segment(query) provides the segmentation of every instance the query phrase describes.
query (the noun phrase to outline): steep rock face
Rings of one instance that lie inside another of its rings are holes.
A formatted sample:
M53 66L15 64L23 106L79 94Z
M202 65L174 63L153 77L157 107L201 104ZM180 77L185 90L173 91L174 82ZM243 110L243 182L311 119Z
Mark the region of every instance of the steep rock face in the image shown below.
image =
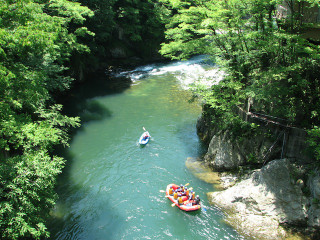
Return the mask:
M308 154L308 147L306 141L306 134L304 130L292 128L285 129L267 125L262 128L274 136L267 140L263 135L248 137L240 141L236 139L231 139L228 133L219 131L213 124L208 113L204 113L198 121L197 130L200 138L208 143L208 151L204 158L205 162L213 169L220 172L221 187L227 190L207 194L213 203L219 206L228 213L230 223L241 232L263 239L283 239L287 233L281 226L285 224L298 227L314 239L320 239L320 172L314 168L314 158ZM247 170L237 176L224 172L249 164L252 157L254 161L263 164L270 162L261 169L248 174ZM291 159L292 163L286 159L271 161L280 157ZM240 181L238 177L244 180L243 173L247 175L245 180Z
M279 224L286 223L296 225L306 225L307 221L307 212L306 208L308 201L304 196L299 186L293 183L291 176L292 171L292 167L289 160L283 159L281 160L275 160L266 165L260 170L254 171L249 178L238 183L229 189L219 192L208 193L209 200L214 204L220 207L224 210L230 212L229 221L234 227L243 232L252 233L248 235L257 237L260 239L283 239L286 233Z
M229 171L242 165L246 165L252 161L256 163L264 163L277 158L287 158L294 159L301 164L309 164L313 162L313 156L309 156L311 151L308 151L308 145L306 141L307 134L305 130L296 128L280 126L276 124L271 124L259 122L257 119L250 118L250 121L260 126L259 129L260 133L254 136L250 136L234 138L227 131L223 132L216 127L212 122L211 114L211 110L206 104L203 108L203 115L198 119L197 126L197 131L200 138L208 144L208 151L204 159L211 167L217 171Z
M268 149L272 146L272 142L268 139L261 137L255 137L255 139L243 139L240 141L235 140L231 140L227 132L223 133L217 133L213 136L211 140L206 154L204 160L216 171L225 171L232 170L238 167L246 164L250 160L250 156L255 159L255 163L261 163L271 158L272 154L270 156ZM279 155L280 150L275 146L272 153Z
M319 172L316 172L308 178L308 189L309 187L311 193L310 196L310 207L308 210L308 225L315 228L320 229L320 176Z
M202 116L198 119L196 127L197 128L197 132L202 141L209 143L214 135L216 131L215 131L213 123L212 125L212 120L209 113L206 112L209 111L209 110L207 105L204 105L203 108Z
M236 146L233 145L227 138L226 134L222 134L224 135L217 135L213 136L209 145L208 150L204 158L205 161L210 164L210 166L214 168L217 171L223 171L233 169L241 165L245 162L245 159Z

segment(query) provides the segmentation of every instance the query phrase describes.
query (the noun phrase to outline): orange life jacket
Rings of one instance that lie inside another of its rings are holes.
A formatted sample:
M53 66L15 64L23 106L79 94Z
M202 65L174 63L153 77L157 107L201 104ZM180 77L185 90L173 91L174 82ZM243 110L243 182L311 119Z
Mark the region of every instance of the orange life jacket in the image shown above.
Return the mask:
M178 197L178 195L176 191L174 194L174 199L177 199Z

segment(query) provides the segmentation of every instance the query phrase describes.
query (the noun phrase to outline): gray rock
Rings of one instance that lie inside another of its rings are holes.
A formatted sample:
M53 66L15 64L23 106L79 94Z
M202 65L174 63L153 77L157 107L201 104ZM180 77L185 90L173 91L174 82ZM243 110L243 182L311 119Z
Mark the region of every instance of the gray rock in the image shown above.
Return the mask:
M320 177L319 172L315 172L312 176L309 177L308 184L310 191L310 207L308 211L308 225L315 228L320 228Z
M279 154L279 150L276 146L270 152L270 147L274 144L266 138L260 137L255 137L254 141L251 139L247 139L237 140L235 139L231 140L227 131L223 133L219 132L214 135L211 140L206 154L204 160L209 163L212 168L217 171L227 171L235 169L246 164L250 160L250 156L255 158L255 163L262 163L267 160L275 154Z
M212 138L206 155L204 159L207 162L217 171L222 171L234 169L244 163L244 159L236 148L232 145L230 141L227 140L226 134L222 134L224 135L216 135Z
M320 200L320 178L319 173L318 173L314 174L314 175L310 177L309 182L309 188L311 192L311 196L314 198L318 200Z
M254 236L263 239L283 239L286 234L285 230L281 227L281 223L298 224L307 224L307 213L306 207L308 202L298 185L292 184L291 177L291 164L286 158L281 160L274 160L260 170L254 172L251 177L238 183L232 187L223 191L210 193L208 195L210 201L224 210L230 212L229 222L240 231L250 232Z

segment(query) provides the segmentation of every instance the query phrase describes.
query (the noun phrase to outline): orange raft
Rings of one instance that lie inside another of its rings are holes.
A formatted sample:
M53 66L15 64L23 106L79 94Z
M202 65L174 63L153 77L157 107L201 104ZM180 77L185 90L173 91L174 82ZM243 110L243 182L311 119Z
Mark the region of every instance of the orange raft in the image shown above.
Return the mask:
M194 201L195 200L187 200L187 197L185 196L181 197L183 198L183 203L181 204L178 203L178 200L175 200L172 193L172 195L169 194L169 190L171 186L172 186L174 190L178 188L179 186L175 184L169 184L166 189L166 197L172 201L178 207L182 210L187 211L192 211L199 210L201 208L201 204L193 205Z

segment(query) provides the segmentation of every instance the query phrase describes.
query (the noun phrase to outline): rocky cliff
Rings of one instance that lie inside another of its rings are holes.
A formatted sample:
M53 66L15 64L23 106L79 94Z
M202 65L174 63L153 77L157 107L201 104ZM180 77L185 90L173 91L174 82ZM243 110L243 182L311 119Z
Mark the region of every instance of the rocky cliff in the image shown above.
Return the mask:
M293 135L289 136L288 131L282 135L284 140L277 144L272 138L254 137L242 141L232 140L227 132L219 132L204 119L200 119L197 127L200 136L210 139L208 150L204 158L205 162L209 164L213 170L223 175L222 171L233 171L249 164L250 157L255 156L255 167L261 166L238 178L233 184L229 183L225 190L208 193L208 197L211 202L226 212L228 217L228 222L241 232L246 235L260 239L284 239L288 237L288 229L301 231L315 239L319 239L320 221L320 178L319 171L310 168L310 158L306 157L302 159L301 150L304 143L300 133L296 139ZM288 146L286 152L291 157L275 160L271 160L276 154L285 156L282 145L285 141L294 145ZM270 150L270 146L274 147L273 154L269 154L268 158L265 157ZM275 135L281 136L278 130Z

